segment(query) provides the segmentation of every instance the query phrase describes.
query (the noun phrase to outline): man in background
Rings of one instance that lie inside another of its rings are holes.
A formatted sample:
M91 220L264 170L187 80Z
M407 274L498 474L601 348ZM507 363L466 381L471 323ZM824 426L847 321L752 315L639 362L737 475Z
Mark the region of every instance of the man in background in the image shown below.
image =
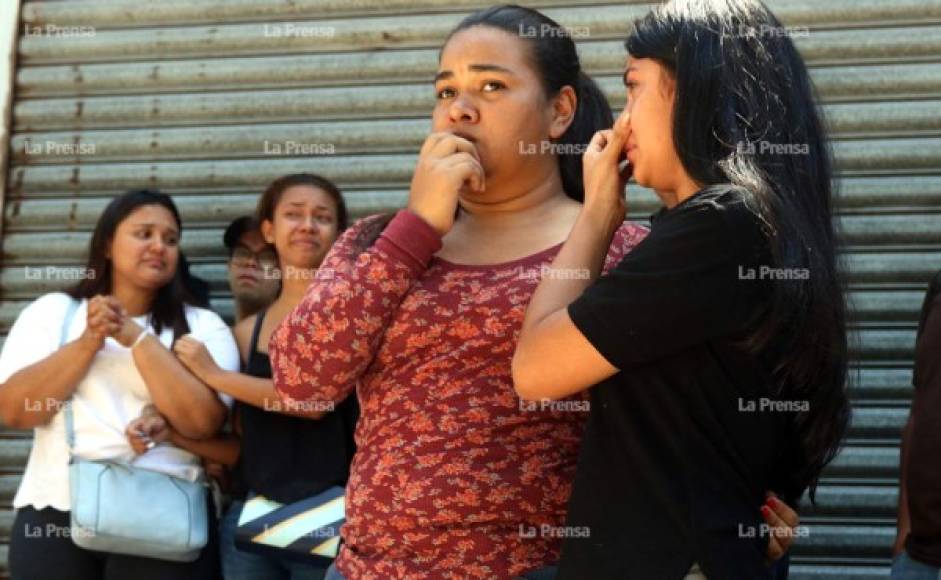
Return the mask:
M229 253L228 270L228 282L234 299L236 323L268 306L277 297L280 287L280 281L277 273L278 264L276 252L262 237L258 223L251 216L243 216L232 221L226 229L223 239Z

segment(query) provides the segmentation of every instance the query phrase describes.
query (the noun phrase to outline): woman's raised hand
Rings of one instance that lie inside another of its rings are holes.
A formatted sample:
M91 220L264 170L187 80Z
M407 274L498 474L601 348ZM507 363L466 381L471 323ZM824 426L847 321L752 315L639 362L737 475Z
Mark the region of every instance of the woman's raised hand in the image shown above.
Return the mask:
M596 210L611 218L613 222L621 223L626 212L626 205L623 194L627 179L627 173L621 170L621 163L624 159L624 152L630 132L629 113L623 113L616 121L614 128L600 131L593 136L583 157L583 175L585 194L584 204L586 209Z
M96 295L88 300L86 326L81 338L97 350L101 348L106 337L114 335L120 330L122 323L121 311L115 309L112 302L106 296Z
M411 184L408 205L408 209L423 219L443 236L450 230L453 225L460 191L465 188L479 193L485 189L485 176L477 150L472 142L459 136L444 132L437 132L428 136L421 149Z
M119 327L111 333L111 336L124 347L131 347L139 336L144 330L141 326L134 321L115 296L110 295L103 298L108 308L118 316L119 323Z

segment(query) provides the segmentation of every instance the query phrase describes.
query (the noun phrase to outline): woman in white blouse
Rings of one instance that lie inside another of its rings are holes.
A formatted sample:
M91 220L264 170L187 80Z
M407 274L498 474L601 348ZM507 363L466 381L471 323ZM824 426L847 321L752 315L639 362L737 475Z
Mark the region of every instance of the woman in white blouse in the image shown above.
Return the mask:
M14 500L17 513L10 538L10 569L13 580L158 579L216 579L218 571L215 525L210 525L210 541L195 562L183 563L90 551L74 545L69 534L69 457L64 424L63 404L71 398L75 417L75 454L81 458L121 460L195 481L203 476L200 461L195 455L167 444L158 445L136 458L125 435L125 427L151 404L183 435L195 439L213 436L224 423L231 400L222 399L186 369L172 351L173 342L187 333L204 343L220 368L238 370L239 358L235 341L222 319L211 311L195 306L180 265L181 219L170 197L154 191L131 191L113 200L103 212L92 236L88 260L78 283L66 292L47 293L27 306L19 315L0 354L0 417L8 428L33 428L35 436L26 470ZM71 303L79 302L69 325L63 326ZM43 269L38 272L54 277L59 272Z

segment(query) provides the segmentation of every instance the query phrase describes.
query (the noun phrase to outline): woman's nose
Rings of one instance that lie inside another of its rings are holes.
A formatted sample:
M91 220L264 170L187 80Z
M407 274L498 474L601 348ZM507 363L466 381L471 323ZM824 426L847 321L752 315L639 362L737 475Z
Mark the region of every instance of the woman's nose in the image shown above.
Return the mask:
M459 96L453 101L449 110L450 117L453 122L476 123L479 119L479 115L476 107L463 96Z
M151 250L157 252L162 253L167 249L167 244L162 239L158 237L154 237L151 241L150 248Z

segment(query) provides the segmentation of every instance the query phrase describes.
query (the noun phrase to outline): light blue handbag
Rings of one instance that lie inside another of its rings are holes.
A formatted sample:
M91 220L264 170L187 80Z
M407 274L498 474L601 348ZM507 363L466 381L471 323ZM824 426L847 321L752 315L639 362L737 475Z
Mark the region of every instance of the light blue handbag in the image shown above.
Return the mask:
M75 440L73 409L70 401L65 404L66 434L70 457L71 536L75 544L86 549L188 563L197 559L208 538L207 487L204 481L193 482L120 462L84 460L73 455ZM72 301L64 321L61 343L66 341L66 333L79 303Z

